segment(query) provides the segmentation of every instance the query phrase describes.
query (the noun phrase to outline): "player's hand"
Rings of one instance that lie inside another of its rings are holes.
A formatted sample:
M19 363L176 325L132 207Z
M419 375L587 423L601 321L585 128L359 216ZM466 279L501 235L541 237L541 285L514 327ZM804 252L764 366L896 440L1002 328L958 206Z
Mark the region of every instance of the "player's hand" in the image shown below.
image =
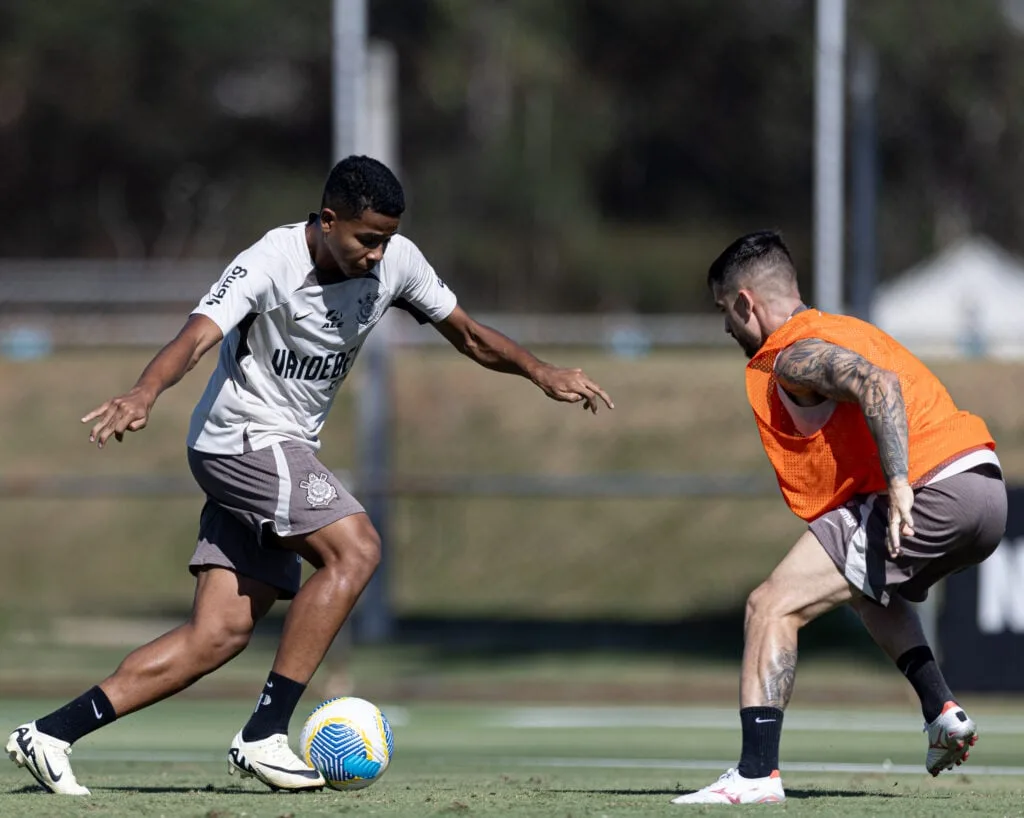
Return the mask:
M90 442L95 442L100 449L107 441L113 435L118 442L123 440L125 431L139 431L147 425L154 398L147 392L137 387L124 395L110 399L80 419L82 423L95 422L91 429L89 438Z
M569 369L546 365L533 375L534 382L552 399L573 403L583 402L583 407L597 414L600 399L609 409L614 409L614 404L607 393L580 369Z
M914 493L912 487L904 480L891 482L888 490L889 502L889 513L887 534L886 538L888 551L891 557L896 558L901 552L901 537L914 535L912 512L914 501Z

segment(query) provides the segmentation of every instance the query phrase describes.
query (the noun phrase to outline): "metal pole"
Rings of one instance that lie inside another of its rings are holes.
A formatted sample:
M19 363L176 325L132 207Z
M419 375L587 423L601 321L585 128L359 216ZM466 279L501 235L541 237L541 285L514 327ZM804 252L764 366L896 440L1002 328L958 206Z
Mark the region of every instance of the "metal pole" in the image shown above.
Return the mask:
M333 147L333 160L337 161L359 151L362 140L366 93L365 86L367 39L367 17L366 0L334 0L332 9Z
M854 315L866 321L871 321L871 310L876 280L877 252L877 197L878 177L876 111L877 81L877 58L873 47L866 43L862 43L857 47L852 65L851 82L852 131L851 136L851 274L851 308Z
M354 613L352 625L356 637L362 642L381 642L389 638L394 630L388 590L390 442L393 413L391 385L391 331L386 317L370 335L360 356L362 376L356 404L358 430L357 459L357 493L380 536L382 544L381 561ZM349 155L366 153L382 161L395 171L395 74L393 52L386 47L369 50L367 42L367 0L333 0L334 158L339 160Z
M362 128L362 117L365 104L366 38L366 0L332 0L332 164L350 155L359 153L358 145ZM348 695L353 687L349 673L349 656L354 630L361 630L360 625L364 604L361 600L347 622L335 639L327 656L325 688L327 695ZM356 480L356 491L358 495L364 481L364 475L360 473ZM362 472L361 463L357 463L357 472ZM361 429L360 434L365 435L367 430Z
M372 332L361 355L362 380L357 396L357 408L359 434L357 444L358 468L358 496L381 538L381 559L376 571L360 600L354 621L355 634L361 642L376 643L386 641L393 633L393 622L389 594L390 548L390 513L389 502L391 450L391 427L393 419L393 407L390 327L386 317Z
M359 496L379 533L382 544L380 563L361 599L355 624L359 641L373 643L385 642L393 635L394 623L389 590L390 556L390 534L391 436L394 419L393 372L393 315L385 314L366 341L361 367L364 378L357 396ZM374 44L366 53L365 95L360 142L367 153L385 164L397 175L397 70L394 50L386 44Z
M843 228L844 224L843 201L843 177L844 167L843 144L845 19L845 0L818 0L816 28L815 125L814 267L814 298L816 307L827 312L840 312L842 307Z

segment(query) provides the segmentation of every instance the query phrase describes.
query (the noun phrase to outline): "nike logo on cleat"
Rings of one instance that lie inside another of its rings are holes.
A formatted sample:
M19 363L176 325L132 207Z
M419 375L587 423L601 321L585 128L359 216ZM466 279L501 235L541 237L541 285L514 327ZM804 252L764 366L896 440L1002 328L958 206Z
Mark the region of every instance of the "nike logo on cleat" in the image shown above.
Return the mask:
M59 774L55 773L53 769L49 763L48 759L44 754L44 763L51 778L54 783L60 781L63 776L63 773Z
M19 727L16 731L16 741L26 761L25 765L28 770L41 786L50 791L54 791L48 782L43 779L40 772L36 753L29 735L29 729ZM44 755L44 763L52 781L57 783L64 775L55 773Z
M311 779L320 779L320 774L317 770L308 768L296 769L291 769L268 764L264 762L259 762L261 766L270 769Z

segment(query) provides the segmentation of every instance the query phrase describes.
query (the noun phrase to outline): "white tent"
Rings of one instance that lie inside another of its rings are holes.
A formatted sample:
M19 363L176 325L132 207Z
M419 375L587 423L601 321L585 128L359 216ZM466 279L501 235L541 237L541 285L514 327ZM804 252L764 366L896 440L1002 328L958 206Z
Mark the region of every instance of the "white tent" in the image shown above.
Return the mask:
M1024 357L1024 263L985 237L972 237L953 244L931 259L917 265L877 290L872 309L872 321L918 355Z

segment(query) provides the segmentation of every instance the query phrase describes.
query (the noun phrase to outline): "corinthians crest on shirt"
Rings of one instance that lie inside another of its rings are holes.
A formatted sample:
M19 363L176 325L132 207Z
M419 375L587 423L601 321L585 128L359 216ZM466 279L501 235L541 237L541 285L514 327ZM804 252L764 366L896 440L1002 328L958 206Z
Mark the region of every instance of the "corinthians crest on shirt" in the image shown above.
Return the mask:
M380 292L372 289L358 299L358 306L356 318L359 325L369 325L375 323L381 316L384 310L385 306L380 296Z

